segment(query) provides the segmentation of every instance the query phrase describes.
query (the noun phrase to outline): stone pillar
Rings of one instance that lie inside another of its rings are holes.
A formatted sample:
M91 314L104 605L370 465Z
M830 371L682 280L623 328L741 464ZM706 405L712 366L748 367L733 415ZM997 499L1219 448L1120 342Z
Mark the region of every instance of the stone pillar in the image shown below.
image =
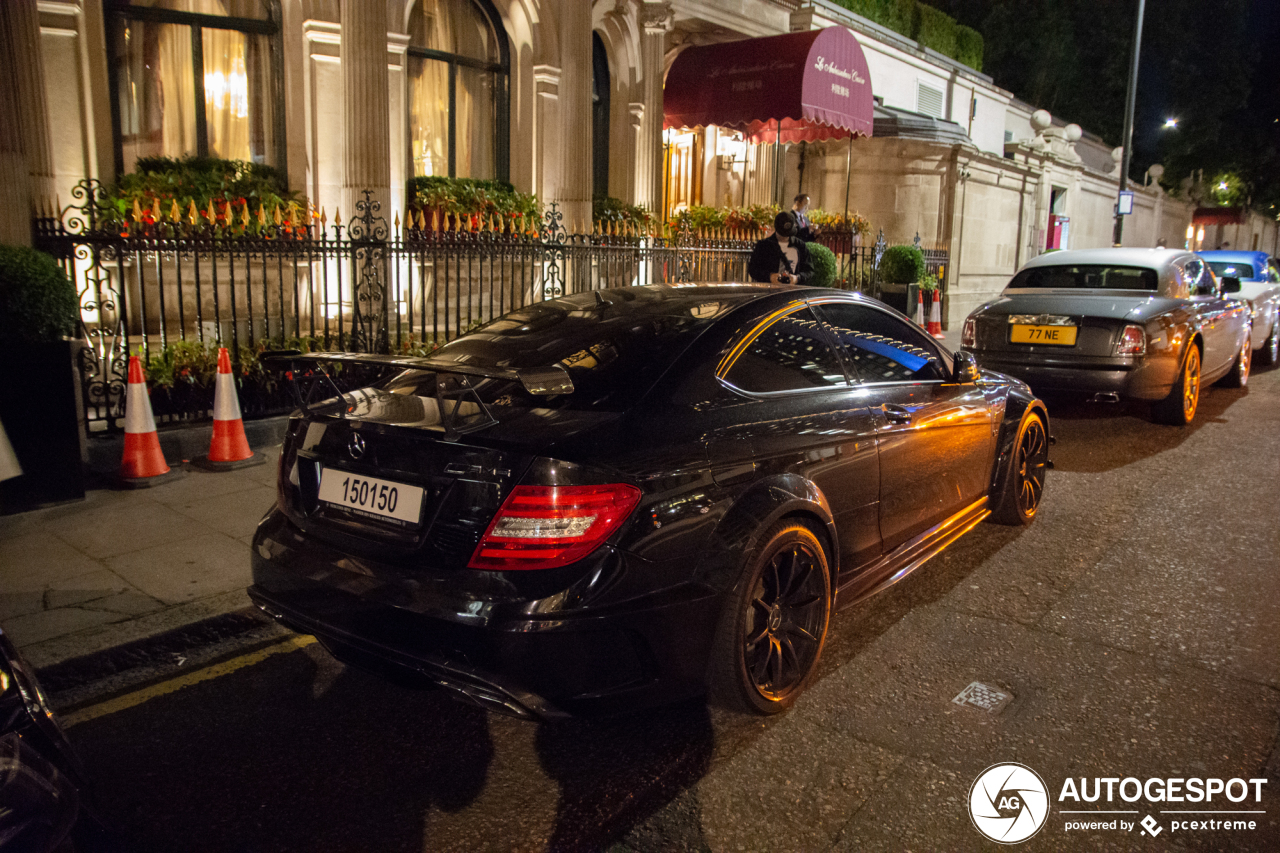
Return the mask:
M374 199L382 204L380 216L390 213L390 171L388 45L387 3L356 0L341 0L341 59L344 93L345 131L343 216L349 222L356 213L356 202L363 199L362 189L372 190Z
M561 73L558 90L561 131L560 146L556 154L560 162L560 178L555 198L567 229L590 228L593 175L592 114L592 59L593 53L591 0L562 0L557 6Z
M643 28L641 51L642 66L641 71L643 106L636 155L636 203L661 216L663 169L663 84L666 34L671 26L671 7L669 2L641 2L640 7L640 23Z
M0 242L30 246L33 204L52 200L54 192L52 156L49 141L37 5L35 0L5 0L0 6L0 56L4 57L7 72L0 75L0 170Z

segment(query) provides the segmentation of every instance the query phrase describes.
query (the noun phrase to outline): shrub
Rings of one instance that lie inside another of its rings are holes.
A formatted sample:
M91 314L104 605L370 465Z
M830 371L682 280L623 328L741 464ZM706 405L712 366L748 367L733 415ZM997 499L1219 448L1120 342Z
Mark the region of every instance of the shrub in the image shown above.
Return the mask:
M917 3L915 9L913 37L922 45L933 49L946 56L955 57L957 45L956 21L941 11L924 3Z
M406 197L412 205L451 214L518 215L536 218L542 213L536 195L518 192L512 184L503 181L441 176L421 176L409 179L406 185Z
M837 268L837 263L835 255L828 247L812 242L805 244L809 251L814 272L811 285L821 287L830 287L835 279Z
M956 51L952 56L959 62L972 68L977 71L981 71L983 66L984 44L982 35L975 29L959 24L956 28Z
M101 202L101 213L115 220L129 220L137 209L144 224L172 221L175 205L181 217L187 217L192 204L202 215L213 205L217 224L235 231L256 233L261 228L256 218L259 208L270 218L278 207L282 214L305 212L307 200L286 189L283 176L274 168L261 164L207 157L188 156L183 158L147 157L138 159L134 172L121 176L115 185L109 188ZM250 214L248 226L244 225L243 212L247 208Z
M631 205L611 196L593 198L592 211L593 220L602 220L609 222L629 223L635 226L646 226L653 220L653 216L644 206Z
M880 271L882 280L888 283L907 284L920 281L926 275L926 267L922 251L913 245L894 245L886 250L880 262Z
M75 287L52 257L30 248L0 245L0 344L9 345L51 342L75 333L79 303Z

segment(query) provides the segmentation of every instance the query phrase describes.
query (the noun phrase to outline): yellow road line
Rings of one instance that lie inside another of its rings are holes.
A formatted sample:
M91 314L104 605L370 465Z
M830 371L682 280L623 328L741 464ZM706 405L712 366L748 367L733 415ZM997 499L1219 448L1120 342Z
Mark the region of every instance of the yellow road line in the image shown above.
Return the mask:
M295 636L265 648L129 693L104 702L86 707L66 715L58 715L63 727L69 727L134 707L161 696L169 694L193 685L227 675L243 668L255 665L274 655L296 651L315 643L316 639L312 636Z

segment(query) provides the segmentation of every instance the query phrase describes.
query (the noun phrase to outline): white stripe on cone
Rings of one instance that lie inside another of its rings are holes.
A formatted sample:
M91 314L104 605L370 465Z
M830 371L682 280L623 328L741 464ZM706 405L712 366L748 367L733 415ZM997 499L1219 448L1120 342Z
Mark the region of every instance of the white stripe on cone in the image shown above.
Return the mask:
M216 377L215 384L215 396L213 416L215 420L232 421L241 419L241 412L232 374L219 372Z
M156 427L145 382L129 383L127 387L125 427L125 433L142 434L156 432Z

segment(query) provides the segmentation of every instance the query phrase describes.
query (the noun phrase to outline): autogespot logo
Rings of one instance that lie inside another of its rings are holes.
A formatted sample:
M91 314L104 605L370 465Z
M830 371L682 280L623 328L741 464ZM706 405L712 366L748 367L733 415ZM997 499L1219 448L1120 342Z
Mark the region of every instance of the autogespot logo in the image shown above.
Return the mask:
M1015 844L1029 839L1044 826L1049 813L1049 801L1045 784L1037 773L1024 765L1013 763L1000 763L992 766L979 775L971 788L969 799L969 813L976 829L990 840L1004 844Z

